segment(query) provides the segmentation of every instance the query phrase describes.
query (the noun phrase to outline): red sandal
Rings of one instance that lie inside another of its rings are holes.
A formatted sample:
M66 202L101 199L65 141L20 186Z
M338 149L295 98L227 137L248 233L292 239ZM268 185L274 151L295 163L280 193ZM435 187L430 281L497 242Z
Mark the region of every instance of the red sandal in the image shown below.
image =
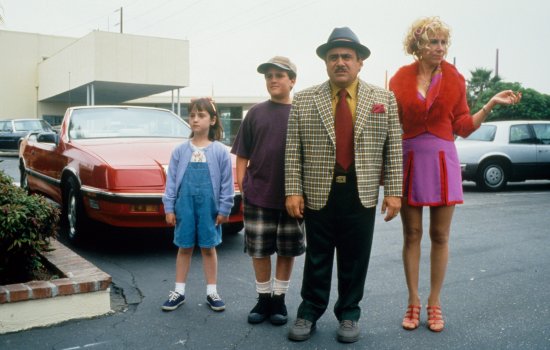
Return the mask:
M441 332L444 328L445 323L443 319L441 308L440 306L429 306L427 307L428 319L428 323L427 323L429 330L433 331L434 332Z
M412 305L408 305L407 310L404 316L402 323L402 327L406 330L413 330L417 328L418 328L420 315L421 305L414 305L410 304Z

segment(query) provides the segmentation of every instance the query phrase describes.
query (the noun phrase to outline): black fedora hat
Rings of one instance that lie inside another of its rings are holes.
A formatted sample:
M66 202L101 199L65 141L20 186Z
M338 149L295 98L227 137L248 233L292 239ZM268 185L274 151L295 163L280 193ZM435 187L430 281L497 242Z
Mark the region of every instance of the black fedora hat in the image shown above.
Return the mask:
M327 43L323 44L317 48L316 52L319 57L324 60L326 57L326 53L331 49L337 47L348 47L354 49L357 53L359 57L363 60L370 56L370 50L365 46L361 44L358 38L354 32L350 28L346 27L340 28L335 28L330 35L327 41Z

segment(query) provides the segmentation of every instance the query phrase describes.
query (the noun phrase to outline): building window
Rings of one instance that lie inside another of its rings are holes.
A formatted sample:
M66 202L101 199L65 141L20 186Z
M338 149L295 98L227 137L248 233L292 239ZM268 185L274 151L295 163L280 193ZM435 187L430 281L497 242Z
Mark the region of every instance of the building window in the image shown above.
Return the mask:
M52 126L56 126L61 124L63 119L63 116L61 115L43 115L42 118L44 120L50 124Z
M220 111L220 119L222 126L224 130L224 136L221 141L225 144L231 146L235 139L241 124L243 112L242 107L219 107Z

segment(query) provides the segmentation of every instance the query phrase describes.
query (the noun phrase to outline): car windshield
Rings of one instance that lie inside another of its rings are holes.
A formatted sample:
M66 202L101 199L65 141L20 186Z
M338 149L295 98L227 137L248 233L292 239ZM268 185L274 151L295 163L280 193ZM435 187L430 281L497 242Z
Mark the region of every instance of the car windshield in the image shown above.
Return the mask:
M493 141L495 137L496 131L496 126L492 125L481 125L478 129L467 137L466 140L479 141Z
M48 126L43 121L39 120L16 120L15 122L14 120L15 130L18 131L25 131L44 130L49 130Z
M162 110L139 108L117 108L99 108L77 109L72 112L69 128L69 138L74 139L107 138L133 137L176 138L188 137L190 133L190 128L184 121L174 114L166 110Z

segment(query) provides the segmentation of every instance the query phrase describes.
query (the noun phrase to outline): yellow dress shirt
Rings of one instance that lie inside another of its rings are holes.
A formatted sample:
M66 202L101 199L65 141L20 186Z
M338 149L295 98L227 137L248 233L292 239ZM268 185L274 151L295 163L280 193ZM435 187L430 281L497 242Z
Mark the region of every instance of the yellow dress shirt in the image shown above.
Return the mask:
M349 86L346 89L348 93L347 99L348 105L352 114L353 125L355 124L356 116L356 112L358 89L358 84L359 80L357 79ZM336 112L336 107L339 99L338 92L342 89L335 85L330 81L331 91L332 113L334 117Z

